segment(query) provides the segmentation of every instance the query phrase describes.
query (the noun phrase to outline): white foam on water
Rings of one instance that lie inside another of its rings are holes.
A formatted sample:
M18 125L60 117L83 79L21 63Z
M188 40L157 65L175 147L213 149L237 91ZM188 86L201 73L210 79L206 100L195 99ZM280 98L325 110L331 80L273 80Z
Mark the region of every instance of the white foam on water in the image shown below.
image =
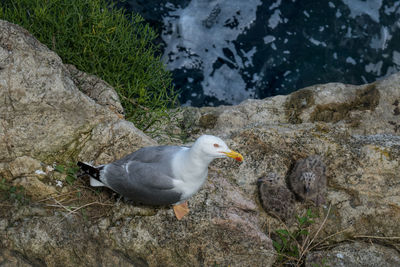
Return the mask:
M350 10L350 17L355 18L358 16L364 15L364 14L368 15L371 19L378 23L379 23L379 11L382 5L382 0L351 0L342 0L343 3L347 5Z
M374 49L382 49L382 50L386 49L389 41L391 40L392 36L389 32L388 28L384 26L382 26L381 29L380 34L377 34L373 36L370 43L370 47Z
M252 49L247 52L241 49L242 54L244 55L243 60L243 64L245 67L249 67L253 66L253 62L252 60L254 55L257 51L256 47L253 47Z
M400 53L396 51L393 51L393 54L392 59L393 63L400 67Z
M282 18L281 17L281 11L278 9L276 9L268 21L268 25L271 29L275 29L279 24L279 23L283 22Z
M352 38L353 37L352 33L352 29L349 25L349 27L347 27L347 31L345 37L348 38Z
M351 57L347 57L346 59L346 63L353 64L351 65L356 65L356 61Z
M389 66L387 69L385 76L388 76L392 74L396 73L400 71L400 65L398 66Z
M265 39L263 39L265 44L268 44L276 40L276 39L275 37L271 35L268 35L263 38Z
M281 4L281 0L277 0L277 2L273 3L269 8L269 10L272 10L280 6Z
M400 5L400 1L398 1L394 3L393 6L390 7L386 6L384 8L384 12L386 15L390 15L396 11L396 9L398 14L400 11L399 7Z
M370 63L365 66L365 71L369 73L372 73L379 76L381 75L381 70L383 63L383 61L380 61L375 64L374 63Z
M192 0L188 6L184 8L176 7L172 4L167 5L170 11L163 19L164 29L161 36L167 45L162 58L169 70L180 69L197 69L203 72L204 79L201 83L204 94L210 96L236 104L254 94L246 90L246 85L241 76L239 70L252 65L252 57L256 51L256 47L245 53L237 50L232 41L236 40L239 35L247 30L255 21L257 7L262 4L260 0L237 1L221 0ZM219 58L234 66L231 68L225 64L215 70L213 66ZM229 49L229 57L224 54L223 49ZM274 4L280 6L280 0Z
M215 70L213 74L207 79L201 83L203 86L205 95L212 96L216 97L218 99L222 99L227 101L231 103L237 104L241 102L242 100L254 97L254 94L249 91L243 90L246 86L246 85L240 74L237 70L230 69L227 65L223 65L219 69ZM224 90L219 90L220 88L224 88Z
M319 41L311 37L310 36L309 41L315 45L320 46L327 47L327 44L325 42L321 41Z

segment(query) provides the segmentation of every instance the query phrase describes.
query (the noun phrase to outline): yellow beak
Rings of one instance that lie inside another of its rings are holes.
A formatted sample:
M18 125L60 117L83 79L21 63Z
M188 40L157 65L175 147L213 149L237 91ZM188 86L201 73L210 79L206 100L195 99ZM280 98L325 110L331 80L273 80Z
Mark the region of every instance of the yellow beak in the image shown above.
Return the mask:
M229 157L230 157L236 160L241 162L241 160L242 162L244 158L243 157L241 154L232 150L229 152L221 152L223 153Z

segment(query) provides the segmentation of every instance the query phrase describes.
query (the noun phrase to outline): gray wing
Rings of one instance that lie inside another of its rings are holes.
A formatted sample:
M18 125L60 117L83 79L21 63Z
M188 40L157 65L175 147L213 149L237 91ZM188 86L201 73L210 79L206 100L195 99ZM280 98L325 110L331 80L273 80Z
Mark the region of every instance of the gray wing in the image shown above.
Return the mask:
M183 149L183 147L177 146L155 146L151 147L145 147L138 150L114 162L116 164L122 165L128 162L133 161L138 161L144 163L148 163L161 162L170 161L172 156L177 152Z
M102 174L101 180L112 189L122 195L136 202L152 205L159 205L172 204L180 201L181 193L175 190L173 184L173 173L171 167L171 160L174 154L182 148L173 146L162 146L160 147L147 147L139 150L113 163L106 165Z

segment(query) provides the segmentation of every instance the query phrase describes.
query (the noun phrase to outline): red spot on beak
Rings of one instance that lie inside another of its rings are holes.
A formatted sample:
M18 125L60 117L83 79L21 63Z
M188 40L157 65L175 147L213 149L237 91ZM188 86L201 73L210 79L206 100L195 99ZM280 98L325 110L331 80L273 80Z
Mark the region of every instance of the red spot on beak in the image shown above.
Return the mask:
M237 152L231 150L230 152L222 152L222 153L231 158L235 159L237 161L242 162L243 160L243 156Z

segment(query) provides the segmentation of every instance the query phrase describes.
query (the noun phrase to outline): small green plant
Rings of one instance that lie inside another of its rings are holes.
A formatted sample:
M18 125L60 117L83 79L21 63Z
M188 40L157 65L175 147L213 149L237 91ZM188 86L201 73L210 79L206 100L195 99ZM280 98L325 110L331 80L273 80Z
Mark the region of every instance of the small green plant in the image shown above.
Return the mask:
M135 126L145 131L156 128L157 122L170 119L166 109L173 107L176 103L177 95L172 86L171 73L166 70L158 55L158 48L153 43L157 35L143 19L138 14L126 14L123 9L117 8L113 1L105 0L1 0L0 5L0 18L20 25L33 34L36 38L58 54L62 58L64 63L72 64L82 71L97 75L115 88L119 95L127 119L134 122Z
M20 186L16 186L9 184L9 183L5 178L1 178L3 179L0 179L0 188L1 196L3 201L7 200L11 201L15 201L21 204L25 204L29 201L27 197L26 196L24 187Z
M297 216L296 226L294 230L284 229L279 229L275 231L277 239L273 240L273 245L278 254L278 257L277 261L283 265L286 264L297 266L301 265L303 258L305 254L305 249L309 248L308 242L310 239L310 227L316 222L312 219L319 217L312 213L314 212L309 208L303 216Z
M77 178L77 172L79 171L79 167L73 164L68 164L67 166L63 165L56 165L54 169L58 172L64 174L66 174L66 178L65 179L68 184L71 185L74 183Z

